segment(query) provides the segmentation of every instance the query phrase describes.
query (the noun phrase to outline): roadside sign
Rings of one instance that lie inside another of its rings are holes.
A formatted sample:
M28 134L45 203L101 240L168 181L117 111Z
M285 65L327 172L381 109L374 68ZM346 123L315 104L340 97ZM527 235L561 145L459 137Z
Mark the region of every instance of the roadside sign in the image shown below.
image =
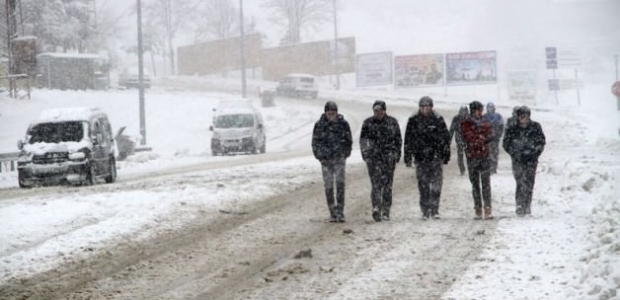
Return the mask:
M560 84L559 79L548 79L548 87L549 91L556 91L560 90Z
M553 47L547 47L545 48L546 60L546 68L549 69L557 69L558 64L557 63L557 48Z
M612 86L612 87L611 91L613 95L614 95L618 98L620 98L620 81L616 81Z

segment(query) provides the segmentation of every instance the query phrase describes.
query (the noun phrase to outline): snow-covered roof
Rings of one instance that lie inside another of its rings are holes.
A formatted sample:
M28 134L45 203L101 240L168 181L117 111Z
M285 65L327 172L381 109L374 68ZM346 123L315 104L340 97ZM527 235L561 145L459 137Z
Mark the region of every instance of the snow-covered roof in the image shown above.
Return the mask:
M85 120L89 120L90 117L95 114L99 114L104 113L97 107L70 107L68 108L63 108L47 109L42 111L37 119L37 123L48 122L76 121Z
M216 114L221 114L242 113L253 113L255 109L253 105L251 100L243 99L239 99L237 100L226 100L220 101L216 109L215 110Z
M286 77L308 77L315 78L315 76L311 74L301 73L291 73L286 75L288 76Z
M68 53L48 52L44 52L46 53L41 53L37 55L37 58L46 57L67 58L88 59L102 59L107 60L107 57L101 55L95 54L73 53Z

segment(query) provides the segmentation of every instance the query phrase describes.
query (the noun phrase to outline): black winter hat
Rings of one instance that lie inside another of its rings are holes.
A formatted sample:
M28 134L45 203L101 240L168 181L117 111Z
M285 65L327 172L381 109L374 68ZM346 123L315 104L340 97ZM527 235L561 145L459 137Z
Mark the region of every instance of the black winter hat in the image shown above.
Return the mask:
M326 102L324 110L326 111L324 112L331 111L338 111L338 108L336 103L332 101L327 101L329 102Z
M427 96L423 96L419 101L419 106L428 106L433 107L433 99L431 97Z
M484 106L481 102L474 100L469 105L469 109L470 113L473 113L474 110L484 110Z
M384 101L380 100L376 100L373 105L373 110L381 110L385 111L386 109L386 103Z
M531 112L529 108L526 106L521 106L517 111L517 116L520 116L525 115L530 116Z

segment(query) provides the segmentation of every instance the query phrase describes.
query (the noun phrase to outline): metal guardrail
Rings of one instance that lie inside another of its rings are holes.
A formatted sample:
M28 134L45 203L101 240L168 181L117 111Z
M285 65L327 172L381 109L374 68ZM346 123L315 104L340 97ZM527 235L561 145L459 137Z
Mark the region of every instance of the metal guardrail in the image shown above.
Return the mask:
M0 153L0 173L3 172L12 172L16 171L16 162L18 158L19 154L19 152L11 152L7 153ZM134 150L134 152L139 152L152 151L152 148L149 146L137 146Z
M8 153L0 153L0 172L15 171L16 169L16 163L19 153L20 152L12 152Z

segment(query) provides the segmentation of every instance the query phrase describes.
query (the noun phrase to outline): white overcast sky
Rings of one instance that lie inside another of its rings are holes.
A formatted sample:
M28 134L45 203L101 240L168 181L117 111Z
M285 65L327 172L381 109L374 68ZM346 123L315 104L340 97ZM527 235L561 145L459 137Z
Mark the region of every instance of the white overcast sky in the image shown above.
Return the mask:
M381 1L359 0L336 0L340 8L338 14L339 37L352 36L356 37L357 53L364 53L382 51L392 51L396 54L435 53L497 49L508 50L525 45L534 45L538 47L563 45L576 46L593 45L611 48L620 41L620 18L616 17L620 9L620 1L614 0L447 0L443 1L427 0L397 0ZM276 46L281 34L269 20L269 13L261 7L262 0L244 0L245 17L256 19L258 30L267 34L267 46ZM326 24L317 32L304 34L302 37L306 42L334 38L333 24ZM135 1L117 0L97 0L103 3L108 2L121 10L127 10L128 6L135 5ZM180 33L176 41L176 47L192 43L191 32ZM128 16L128 30L135 32L133 16ZM237 6L240 1L232 0ZM141 0L145 3L150 0Z

